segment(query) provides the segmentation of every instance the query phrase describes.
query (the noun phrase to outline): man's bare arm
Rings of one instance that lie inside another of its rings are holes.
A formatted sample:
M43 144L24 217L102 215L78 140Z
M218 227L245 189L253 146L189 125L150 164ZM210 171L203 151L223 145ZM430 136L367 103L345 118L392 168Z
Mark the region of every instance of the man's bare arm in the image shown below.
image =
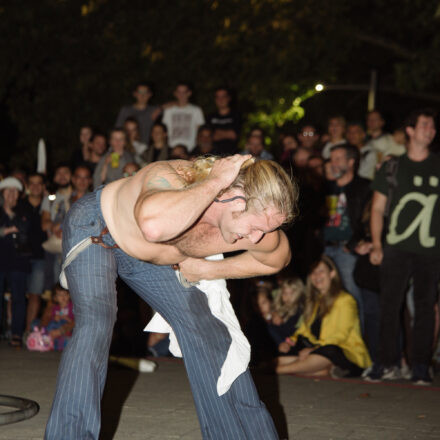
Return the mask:
M278 272L288 265L291 258L291 254L289 245L286 235L281 231L276 231L266 235L262 241L255 248L238 255L221 260L213 261L202 259L189 258L180 263L179 267L182 274L188 281L193 282L202 280L246 278L258 276L270 275Z
M370 253L370 261L373 265L377 265L381 264L383 256L382 243L382 235L384 223L384 214L387 201L387 197L383 194L377 191L375 191L373 195L373 199L372 203L370 221L370 228L372 239L372 250Z
M159 163L150 170L146 175L142 191L135 205L134 214L137 222L146 240L153 242L162 242L177 237L191 227L200 217L213 201L220 191L228 187L235 179L243 162L247 160L249 156L236 155L215 161L209 176L199 183L185 187L182 179L171 165L166 163Z

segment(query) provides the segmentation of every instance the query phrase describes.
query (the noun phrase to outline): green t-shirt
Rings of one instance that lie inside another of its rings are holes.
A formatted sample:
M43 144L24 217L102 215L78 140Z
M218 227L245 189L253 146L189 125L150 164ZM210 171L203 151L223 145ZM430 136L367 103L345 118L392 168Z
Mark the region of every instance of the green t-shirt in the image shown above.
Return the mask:
M440 156L431 153L424 161L419 162L411 161L406 154L398 158L397 186L394 190L390 208L388 227L385 240L387 245L406 251L429 255L440 255ZM388 196L388 183L386 177L386 164L383 164L372 183L372 189Z

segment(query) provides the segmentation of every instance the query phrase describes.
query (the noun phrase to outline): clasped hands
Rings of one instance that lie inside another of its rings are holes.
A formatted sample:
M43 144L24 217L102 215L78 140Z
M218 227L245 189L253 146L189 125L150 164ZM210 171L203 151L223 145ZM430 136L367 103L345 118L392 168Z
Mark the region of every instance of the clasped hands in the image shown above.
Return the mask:
M193 258L189 257L179 263L171 266L175 270L179 270L186 280L192 283L197 282L203 279L206 279L206 270L208 262L203 258Z

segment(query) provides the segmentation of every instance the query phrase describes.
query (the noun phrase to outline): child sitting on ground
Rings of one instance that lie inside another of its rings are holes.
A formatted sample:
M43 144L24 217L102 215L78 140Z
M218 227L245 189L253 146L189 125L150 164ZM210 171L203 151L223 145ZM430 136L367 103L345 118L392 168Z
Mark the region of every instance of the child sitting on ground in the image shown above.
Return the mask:
M73 305L70 296L69 291L65 289L59 284L57 284L54 289L52 296L52 301L49 301L42 316L40 324L40 328L45 329L46 333L50 336L53 341L55 351L62 351L65 347L72 334L72 331L74 327Z
M281 287L276 294L273 302L271 319L268 323L268 330L277 347L288 337L294 333L298 324L299 319L303 312L305 296L305 286L301 279L297 277L286 278L281 284Z

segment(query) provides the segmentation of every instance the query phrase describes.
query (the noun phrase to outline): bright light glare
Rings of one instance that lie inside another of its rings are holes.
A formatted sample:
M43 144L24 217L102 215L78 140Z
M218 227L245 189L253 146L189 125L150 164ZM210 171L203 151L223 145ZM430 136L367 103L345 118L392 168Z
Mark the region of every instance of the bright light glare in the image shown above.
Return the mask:
M315 90L318 92L320 92L324 90L324 85L319 83L315 85Z

